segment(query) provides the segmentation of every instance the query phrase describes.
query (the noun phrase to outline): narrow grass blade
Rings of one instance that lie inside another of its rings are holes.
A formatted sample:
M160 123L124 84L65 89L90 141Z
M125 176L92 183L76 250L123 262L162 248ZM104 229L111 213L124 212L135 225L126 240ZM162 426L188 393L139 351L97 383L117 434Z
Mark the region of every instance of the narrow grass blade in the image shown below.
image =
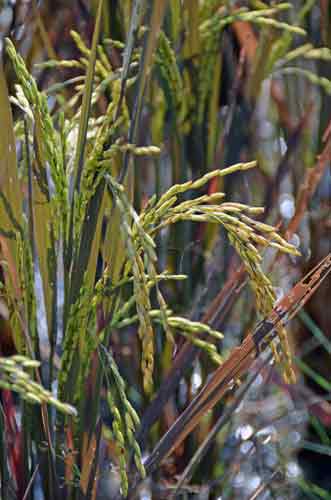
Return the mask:
M80 183L83 170L87 137L88 123L90 115L92 94L96 60L97 56L97 49L101 28L101 20L102 16L103 0L100 0L98 6L93 36L88 68L85 80L85 84L80 118L78 136L74 165L74 189L71 202L71 210L69 230L68 241L68 253L65 257L66 263L66 267L70 268L72 256L74 252L73 245L74 204L75 197L80 191Z
M329 456L331 456L331 446L328 446L313 442L305 440L301 442L301 448L315 452L321 454Z
M329 382L323 377L310 367L304 362L298 358L294 358L296 363L303 372L306 375L312 379L317 384L325 390L329 392L330 390L331 392L331 383Z
M120 110L125 91L127 77L128 77L130 63L132 56L140 23L145 2L145 0L135 0L133 3L131 16L130 27L123 57L123 67L121 77L121 92L117 112L118 117Z
M91 101L97 52L97 47L100 35L102 12L103 4L103 0L100 0L99 3L96 18L89 63L85 83L85 88L83 96L82 106L79 127L77 146L74 167L74 172L75 180L74 182L75 190L80 191L80 182L83 168L86 142L88 123L90 115Z
M157 0L153 2L153 6L150 12L150 24L149 29L146 35L139 73L135 102L134 113L132 118L129 136L129 143L136 144L137 135L141 112L144 93L146 85L146 82L151 71L152 63L152 58L157 42L164 15L168 0ZM119 182L122 184L126 176L129 166L129 155L126 153L124 164L119 177Z
M302 310L302 311L299 312L298 317L311 332L314 336L325 349L328 353L329 354L331 354L331 343L323 333L322 331L312 319L306 312Z
M331 439L328 435L326 428L324 427L320 421L316 416L312 415L310 419L310 422L316 433L319 437L319 438L324 445L331 446Z
M313 500L317 500L321 499L330 500L331 496L331 494L327 491L319 486L313 483L307 481L302 478L298 479L298 484L301 489L307 497Z
M15 271L18 267L16 233L22 228L22 211L23 197L20 183L17 171L15 139L14 134L12 116L6 84L2 66L0 66L0 118L2 130L0 137L0 240L3 256L7 262L7 266L4 270L6 280L6 284L10 293L12 292L17 299L20 294L20 285L18 277Z
M46 311L49 336L53 334L53 306L56 299L56 264L54 254L54 233L49 191L47 183L42 187L37 176L33 174L32 179L32 188L33 224L35 240L35 246L41 273ZM35 130L35 140L37 155L37 160L39 172L46 176L45 160L42 156L41 152L44 146L41 131L42 124L39 115L36 115Z

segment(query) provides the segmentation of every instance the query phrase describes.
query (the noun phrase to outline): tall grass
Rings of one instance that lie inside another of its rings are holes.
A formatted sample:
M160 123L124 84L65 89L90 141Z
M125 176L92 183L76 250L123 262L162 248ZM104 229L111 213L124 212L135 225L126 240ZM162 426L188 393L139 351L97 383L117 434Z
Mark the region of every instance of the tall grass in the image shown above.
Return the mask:
M159 498L168 477L170 490L185 495L185 484L200 456L187 463L193 452L182 441L191 432L191 443L202 444L203 451L212 445L208 432L212 428L211 409L219 419L211 435L216 436L233 416L255 373L235 392L261 351L276 362L286 385L295 384L299 368L313 378L312 370L294 356L284 323L275 318L277 296L275 262L285 270L295 269L300 253L294 237L326 167L330 148L330 134L314 138L314 147L308 147L307 125L310 102L297 103L297 110L285 109L295 78L305 78L312 95L318 87L330 95L331 80L318 74L315 61L329 61L331 52L327 47L316 48L307 40L306 21L313 2L305 2L296 13L288 3L249 2L249 7L234 8L221 1L134 2L93 2L95 19L91 43L72 30L72 59L61 59L47 34L48 15L34 10L38 31L53 58L38 65L39 74L51 74L53 80L42 90L27 63L9 38L5 42L7 70L15 73L13 95L9 98L3 68L0 75L0 110L3 126L0 138L0 238L2 278L0 311L7 337L0 341L1 432L0 489L3 499L57 498L78 499L136 497L145 487L152 498ZM301 152L309 173L299 192L297 208L282 227L278 224L277 203L284 181L292 182L288 167ZM288 150L282 158L253 145L261 140L251 123L257 123L263 99L271 98L270 113ZM199 369L206 384L195 403L183 410L193 397L192 375ZM216 396L206 378L215 370L229 383ZM228 318L232 307L232 321L239 325L241 347L233 349ZM217 481L214 468L200 480L215 481L215 493L227 495L228 482ZM282 314L291 314L294 297L302 307L301 287L288 294ZM330 271L330 259L314 275L316 282ZM315 424L323 441L318 450L330 449L322 428ZM247 334L257 320L263 319L254 336ZM186 381L186 396L177 391L179 381ZM316 284L303 282L308 298ZM227 99L225 120L220 113L222 98ZM326 344L323 334L313 326L312 331ZM240 293L248 282L247 303ZM296 279L291 276L284 284L290 289ZM187 468L176 487L175 475ZM232 82L229 92L223 85L227 78ZM304 492L311 487L302 480L300 487ZM245 131L252 136L244 148ZM316 150L322 152L315 164Z

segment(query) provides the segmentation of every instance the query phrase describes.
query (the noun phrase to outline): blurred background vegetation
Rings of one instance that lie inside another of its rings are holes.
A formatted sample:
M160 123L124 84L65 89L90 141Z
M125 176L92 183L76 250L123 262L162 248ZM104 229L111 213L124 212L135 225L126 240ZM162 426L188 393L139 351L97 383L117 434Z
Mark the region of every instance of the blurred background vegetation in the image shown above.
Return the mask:
M3 284L10 254L16 262L24 296L11 277L11 300L5 291L0 303L0 355L31 354L20 338L19 314L13 313L22 301L29 326L35 357L41 364L39 383L84 414L79 435L68 417L55 417L51 409L41 411L1 391L1 493L3 499L80 498L119 498L128 486L131 498L199 498L240 499L331 498L331 290L328 278L287 328L296 381L290 384L278 374L287 368L270 364L251 368L248 381L222 400L162 465L144 481L135 481L134 455L137 467L148 455L216 368L208 346L194 342L192 331L166 321L166 307L189 320L205 323L225 336L215 344L224 359L267 311L257 306L258 293L248 286L245 269L225 226L184 219L155 233L158 272L165 270L179 279L166 280L149 295L149 309L161 309L153 334L154 354L153 377L152 386L140 369L141 348L136 325L128 308L109 329L105 320L144 290L137 285L134 292L123 265L131 236L122 229L134 221L130 206L140 215L154 194L158 199L173 185L197 179L214 170L257 160L257 166L225 176L214 176L197 191L184 191L181 202L225 192L225 201L266 208L254 217L259 223L272 224L302 255L278 254L275 249L263 249L263 270L273 283L275 298L280 298L331 250L331 6L328 0L259 1L205 0L81 0L59 1L1 0L0 5L0 44L2 55L0 116L1 120L1 147L0 193L11 193L15 216L7 222L1 210L2 247L1 260ZM104 173L107 148L111 162L111 175L125 186L125 198L116 183L109 186L119 211L102 195L108 180L95 181L96 171ZM71 221L60 194L74 192L80 180L82 170L82 192L91 190ZM5 37L10 38L46 99L42 100L22 68L6 51ZM49 196L58 195L53 205L44 201L35 166L45 158ZM141 239L147 262L133 261L133 281L143 279L138 266L145 265L150 278L156 279L148 244ZM48 455L53 436L41 435L47 412L51 434L64 431L63 445L55 444L54 459ZM135 439L126 434L124 464L119 452L116 424L136 430ZM15 221L26 226L27 237L6 238ZM69 350L71 373L61 376L65 349ZM104 332L98 356L93 357L97 342L90 331ZM78 350L91 353L83 368L76 359ZM187 466L202 442L206 445L205 453ZM67 243L66 225L57 225L56 216L74 228ZM105 265L111 266L110 287L105 285ZM85 330L90 333L78 341L71 333ZM224 417L213 439L208 439L211 429ZM141 419L132 425L131 404ZM17 161L8 154L8 143L16 149ZM66 172L67 186L58 170L59 163ZM174 492L186 466L187 477ZM166 337L160 325L164 319L168 326ZM77 397L76 390L86 390L85 398ZM61 345L66 334L72 345ZM9 95L16 96L9 107L6 82ZM40 427L40 435L31 431L31 426ZM79 381L73 390L69 380ZM94 313L88 308L94 299Z

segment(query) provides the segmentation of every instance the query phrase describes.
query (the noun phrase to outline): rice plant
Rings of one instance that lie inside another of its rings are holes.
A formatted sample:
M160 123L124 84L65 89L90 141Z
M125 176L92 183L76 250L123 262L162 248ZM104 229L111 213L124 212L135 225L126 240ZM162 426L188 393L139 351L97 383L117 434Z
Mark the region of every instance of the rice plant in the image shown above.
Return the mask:
M203 494L233 496L236 482L215 466L226 463L218 458L209 472L203 471L203 458L208 448L221 455L240 404L256 378L272 375L275 386L296 387L303 371L328 391L330 385L296 356L287 328L289 322L331 272L330 254L303 279L297 271L302 249L295 238L329 160L331 131L326 127L322 149L318 133L309 149L306 136L310 108L306 101L299 119L284 104L294 78L303 77L313 92L331 93L331 80L317 71L316 61L330 61L330 47L316 47L308 40L306 21L314 2L304 2L297 12L290 3L242 2L239 7L224 1L125 1L118 3L99 0L81 11L93 27L91 39L70 27L70 57L63 58L49 33L50 3L41 8L32 1L32 16L23 23L26 34L34 26L33 42L38 53L41 39L49 56L31 67L31 58L8 36L4 41L5 65L0 74L0 115L4 125L0 138L0 251L1 259L0 334L0 425L1 429L0 496L5 499L64 499L193 497ZM258 120L267 86L273 102L269 112L287 149L275 172L275 157L255 146L259 134L251 129ZM280 221L276 210L284 179L289 183L289 164L302 151L308 174L298 190L298 202L291 216ZM309 445L323 453L330 448L326 430L314 419L314 426L323 444ZM319 495L320 487L301 477L295 487ZM245 112L252 143L239 147L236 142L245 143L240 114ZM325 348L328 339L315 327L310 328ZM283 298L279 293L283 269L288 275ZM240 325L236 339L230 332L233 322ZM285 455L278 468L284 476L287 467ZM232 89L222 89L226 78L232 78ZM269 483L278 480L274 470Z

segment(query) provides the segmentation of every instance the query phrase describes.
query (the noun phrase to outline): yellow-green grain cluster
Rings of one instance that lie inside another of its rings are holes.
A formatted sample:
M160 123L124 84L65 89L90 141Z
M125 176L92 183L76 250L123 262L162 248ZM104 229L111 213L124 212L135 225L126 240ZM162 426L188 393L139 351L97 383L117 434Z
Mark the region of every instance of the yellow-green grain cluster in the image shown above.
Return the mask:
M14 46L8 38L6 42L7 48L7 52L11 60L17 77L21 85L18 89L16 101L25 111L33 126L34 126L36 142L35 157L36 165L34 169L34 174L38 182L41 191L45 197L45 203L49 203L53 214L53 225L57 236L61 237L66 236L68 216L68 180L64 170L63 158L61 153L62 149L59 135L55 127L49 111L46 95L38 90L36 83L34 79L27 70L23 59L15 50ZM47 177L47 168L49 167L51 177L55 190L50 189Z
M33 404L41 404L46 403L54 406L62 413L73 416L77 415L75 408L68 404L61 402L52 395L52 393L43 388L41 385L34 381L28 370L39 368L40 362L33 360L21 355L16 355L8 358L0 357L0 387L3 389L10 390L16 392L26 401Z
M168 38L166 36L161 30L159 38L159 44L156 53L156 62L159 68L161 76L167 88L172 104L172 108L180 112L180 108L184 106L184 95L182 78L176 60L176 56Z
M150 394L153 386L154 350L154 335L151 321L148 312L151 308L149 293L145 271L144 261L140 251L140 246L144 250L146 258L152 263L156 262L155 244L151 237L141 229L140 224L136 224L137 233L137 238L134 237L132 226L133 220L138 223L138 217L133 208L129 203L125 194L123 187L116 182L111 176L107 176L107 180L113 193L113 199L120 212L121 220L121 231L126 245L126 249L128 257L128 265L131 267L134 279L134 294L139 322L139 328L138 333L142 343L142 358L141 362L144 381L144 388L146 393Z
M112 436L115 441L118 448L118 454L121 482L122 495L127 496L128 488L127 465L127 449L132 447L135 464L142 478L144 478L146 473L142 460L141 451L139 445L134 436L136 430L139 428L140 422L139 416L132 406L126 395L126 385L119 371L111 353L101 349L100 355L105 357L107 390L107 401L110 412L113 416L112 431Z

